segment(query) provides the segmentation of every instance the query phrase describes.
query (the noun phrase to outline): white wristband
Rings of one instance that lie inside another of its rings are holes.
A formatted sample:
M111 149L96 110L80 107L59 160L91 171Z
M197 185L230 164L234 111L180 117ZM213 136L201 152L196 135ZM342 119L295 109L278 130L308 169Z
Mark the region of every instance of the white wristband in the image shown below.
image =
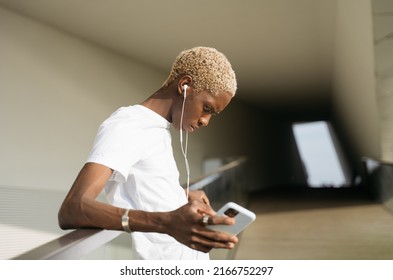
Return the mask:
M123 228L125 232L131 233L131 230L129 226L129 218L128 214L130 209L127 209L122 217L121 223Z

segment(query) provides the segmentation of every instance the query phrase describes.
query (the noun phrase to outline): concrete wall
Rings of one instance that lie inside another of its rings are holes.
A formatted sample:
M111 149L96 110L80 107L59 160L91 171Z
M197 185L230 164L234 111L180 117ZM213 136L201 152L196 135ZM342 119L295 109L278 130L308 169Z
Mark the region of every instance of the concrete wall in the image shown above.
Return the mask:
M390 209L393 210L393 128L393 36L393 2L385 0L372 0L373 24L375 47L377 92L376 96L379 109L379 121L381 134L380 138L381 144L381 160L389 163L383 163L376 169L375 174L371 175L375 194L380 202Z
M43 189L62 190L69 187L87 156L99 124L105 118L119 106L125 106L142 100L162 83L165 75L94 45L31 20L0 9L0 99L0 120L1 124L0 153L1 157L0 168L0 185L21 186Z
M376 71L377 87L377 100L379 108L379 119L381 134L381 159L386 161L393 162L393 35L393 1L381 0L372 0L373 24L375 44Z
M380 125L378 115L378 108L376 96L375 62L373 48L373 38L371 4L370 0L337 0L337 7L335 37L333 75L334 90L333 95L333 106L336 123L339 127L339 133L346 141L346 149L352 150L352 160L359 168L361 156L366 156L374 158L380 158L381 154L380 143Z
M353 161L357 164L357 168L362 169L361 156L381 161L392 162L393 158L393 58L393 39L384 37L393 32L393 5L392 1L376 0L337 0L336 39L334 77L335 84L334 101L336 117L341 128L341 132L352 146L346 146L353 151ZM392 199L393 191L392 187L391 164L386 164L391 169L384 169L378 174L379 178L373 181L365 177L367 186L376 199L391 209L393 208Z

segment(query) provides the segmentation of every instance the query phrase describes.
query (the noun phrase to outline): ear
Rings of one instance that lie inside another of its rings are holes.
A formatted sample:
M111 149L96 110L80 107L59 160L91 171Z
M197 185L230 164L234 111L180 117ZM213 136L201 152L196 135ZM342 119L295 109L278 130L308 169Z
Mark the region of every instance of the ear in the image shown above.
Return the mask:
M192 84L192 77L188 75L185 75L179 80L178 85L178 93L182 95L184 94L184 86L187 85L188 87L186 91L188 93Z

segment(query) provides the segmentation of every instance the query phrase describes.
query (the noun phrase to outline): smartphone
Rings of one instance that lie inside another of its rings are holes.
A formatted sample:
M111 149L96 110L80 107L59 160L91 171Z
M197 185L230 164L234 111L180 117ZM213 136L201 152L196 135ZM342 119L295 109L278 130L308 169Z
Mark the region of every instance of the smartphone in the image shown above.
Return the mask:
M207 228L216 231L225 232L233 235L237 235L242 231L256 219L256 215L249 210L233 202L227 202L221 209L217 211L216 216L222 216L224 215L235 218L235 224L231 225L208 225Z

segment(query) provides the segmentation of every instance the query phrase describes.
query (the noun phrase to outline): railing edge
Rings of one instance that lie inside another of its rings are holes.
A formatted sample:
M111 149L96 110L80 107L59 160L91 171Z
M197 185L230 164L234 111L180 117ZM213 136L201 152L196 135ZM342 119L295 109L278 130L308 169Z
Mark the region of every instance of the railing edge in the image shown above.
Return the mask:
M39 260L70 259L78 259L81 255L85 255L91 252L97 248L112 240L124 232L98 229L76 229L60 237L13 258L13 260Z

